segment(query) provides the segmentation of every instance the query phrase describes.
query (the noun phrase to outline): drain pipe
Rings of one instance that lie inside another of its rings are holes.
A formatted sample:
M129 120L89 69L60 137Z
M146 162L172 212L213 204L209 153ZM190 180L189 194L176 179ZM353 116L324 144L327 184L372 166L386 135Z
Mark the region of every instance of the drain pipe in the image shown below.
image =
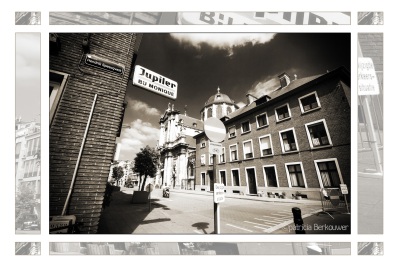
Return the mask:
M63 216L65 215L72 192L76 178L77 173L81 159L82 154L86 139L88 131L91 121L93 113L97 98L97 94L95 94L91 110L86 127L81 146L76 164L72 179L68 193L64 206L63 210L62 211L61 216Z

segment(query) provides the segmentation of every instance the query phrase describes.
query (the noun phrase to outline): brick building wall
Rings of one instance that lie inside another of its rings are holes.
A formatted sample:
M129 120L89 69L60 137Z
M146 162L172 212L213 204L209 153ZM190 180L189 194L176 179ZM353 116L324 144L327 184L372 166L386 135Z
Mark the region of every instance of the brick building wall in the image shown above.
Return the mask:
M350 143L351 137L350 128L350 105L349 92L350 88L341 82L339 74L317 84L314 84L278 100L265 103L253 108L249 114L233 118L225 123L226 130L234 125L236 129L236 137L230 138L226 137L222 144L225 149L225 163L220 163L217 158L217 182L219 182L219 170L226 170L227 192L240 190L244 193L248 193L246 174L246 168L255 168L257 189L266 192L274 191L279 192L285 191L290 194L296 191L307 191L309 198L319 198L319 190L320 186L314 160L336 158L344 181L350 189L350 164L351 160L350 153ZM333 145L325 148L311 149L305 126L308 123L318 121L324 119ZM212 167L209 163L208 147L201 147L201 139L206 137L204 135L197 136L196 163L196 189L207 188L201 185L201 173L206 172L206 180L208 179L207 172L212 171ZM285 165L285 163L301 162L306 180L307 188L289 187ZM283 153L279 132L288 129L294 129L297 141L298 152L288 153ZM313 92L317 92L320 103L320 108L314 111L302 114L298 98ZM275 165L276 175L279 184L277 188L270 187L266 188L263 165ZM271 135L273 156L261 156L259 136ZM275 109L287 103L290 106L291 118L287 120L276 122ZM252 140L253 148L253 158L244 160L243 142ZM267 127L257 128L256 116L266 112L269 121ZM237 143L239 162L230 162L230 152L229 147ZM240 186L232 186L231 169L239 169ZM241 123L250 120L250 132L241 134ZM200 158L202 154L206 154L206 165L201 165Z
M123 75L117 73L96 68L83 64L82 40L88 34L76 33L61 33L57 35L61 43L61 48L57 55L50 55L50 70L64 73L69 75L67 83L60 100L52 122L50 126L50 142L49 146L50 154L50 216L61 215L71 182L91 110L95 94L98 94L78 169L74 186L66 214L75 215L78 222L84 223L80 230L84 233L96 233L102 209L103 199L111 163L115 148L115 140L123 115L123 106L128 80L132 66L137 38L135 33L96 33L89 35L90 41L90 53L97 56L125 65L125 71Z

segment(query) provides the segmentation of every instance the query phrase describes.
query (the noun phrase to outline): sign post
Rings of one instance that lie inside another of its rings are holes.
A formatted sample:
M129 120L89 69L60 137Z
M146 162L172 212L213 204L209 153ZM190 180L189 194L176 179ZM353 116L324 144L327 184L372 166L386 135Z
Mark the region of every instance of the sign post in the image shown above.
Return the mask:
M346 196L348 193L348 189L346 184L340 184L340 188L341 192L344 196L345 204L346 204L347 214L350 214L349 210Z
M147 188L145 188L148 193L149 191L149 211L151 211L151 192L153 191L154 187L154 185L150 183L145 187Z
M224 195L221 195L221 189L223 194L224 190L224 186L220 184L215 183L217 175L216 164L216 154L218 154L222 146L219 143L225 139L226 134L226 130L225 126L222 121L216 118L212 117L206 120L204 124L204 129L206 136L213 142L209 142L209 151L213 156L213 179L211 185L211 189L213 190L214 194L213 207L214 205L214 234L220 234L220 222L219 203L224 201L225 198ZM217 192L219 193L217 197Z

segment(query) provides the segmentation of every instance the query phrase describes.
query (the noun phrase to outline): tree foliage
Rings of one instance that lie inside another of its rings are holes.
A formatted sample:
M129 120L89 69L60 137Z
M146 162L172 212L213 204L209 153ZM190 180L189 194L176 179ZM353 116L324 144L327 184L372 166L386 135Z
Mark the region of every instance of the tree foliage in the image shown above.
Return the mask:
M137 153L135 158L134 160L134 164L133 171L140 174L139 175L140 177L144 176L144 179L141 186L141 192L142 190L143 192L147 177L153 177L156 175L158 159L159 155L156 149L152 148L147 145L145 148L141 148L140 152Z
M124 175L124 171L123 167L119 166L115 166L113 169L112 173L112 177L116 180L117 180L121 179Z

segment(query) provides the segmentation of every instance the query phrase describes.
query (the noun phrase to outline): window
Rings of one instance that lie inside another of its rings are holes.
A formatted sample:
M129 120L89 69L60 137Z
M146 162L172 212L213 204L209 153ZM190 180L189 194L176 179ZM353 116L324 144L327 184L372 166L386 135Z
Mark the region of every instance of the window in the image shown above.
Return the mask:
M19 143L16 143L15 152L15 158L18 159L20 155L21 151L21 142L17 142Z
M189 164L188 168L189 170L188 171L189 177L194 177L194 166L191 164Z
M314 92L312 93L307 95L300 98L299 99L300 106L302 114L303 113L304 113L320 108L320 103L316 92Z
M209 154L209 165L213 165L213 154Z
M201 173L201 185L205 185L206 179L206 174L205 173Z
M286 170L289 183L289 187L306 187L303 171L302 164L300 163L285 163Z
M220 171L220 182L224 184L225 186L227 185L226 178L226 171Z
M208 108L210 109L207 109L207 118L213 117L212 116L212 108Z
M277 181L275 165L270 165L272 166L263 166L264 175L264 179L267 186L270 187L278 187L278 181Z
M316 160L315 163L318 174L322 187L327 188L339 188L341 183L343 183L340 171L338 167L338 164L336 159L328 159L326 160Z
M40 137L39 137L37 138L36 138L28 140L27 145L26 143L27 149L27 156L31 156L36 154L40 152Z
M313 148L323 147L332 145L331 141L327 128L325 120L324 119L322 120L306 124L305 126L306 128L307 135L309 139L310 147Z
M232 185L235 186L240 186L239 170L237 169L233 169L232 171L231 169L232 177Z
M222 148L222 152L220 156L219 154L219 162L221 163L225 163L225 148Z
M248 159L253 158L253 149L252 140L248 140L248 141L243 142L243 151L244 159Z
M260 115L259 114L256 118L257 126L257 128L261 128L266 126L268 125L268 121L267 114L265 113Z
M251 132L250 131L250 122L248 121L244 122L242 124L241 131L242 129L242 134L245 133Z
M23 166L24 170L24 178L34 177L38 175L38 170L39 166L40 165L36 164L35 160L27 160L29 161L25 161Z
M276 116L276 120L277 122L285 120L290 118L291 116L290 109L288 104L285 105L280 107L275 110Z
M231 112L232 114L232 110L231 107L227 107L227 111L226 112L228 116Z
M237 145L231 145L230 148L230 161L236 161L238 160L238 156Z
M268 156L273 155L273 152L271 139L271 135L265 135L267 136L262 136L259 138L260 146L260 152L261 156Z
M205 165L206 163L206 156L207 155L203 154L201 156L201 165Z
M200 142L201 144L201 148L205 148L206 146L206 142L205 138L202 138Z
M49 90L49 96L50 118L50 123L51 125L53 119L60 100L65 87L66 87L67 80L69 75L67 74L51 70L49 73L50 78L49 85L50 85Z
M229 138L232 138L236 136L236 130L235 126L233 126L228 129L229 134Z
M293 152L298 150L297 145L294 128L287 130L285 130L280 132L280 135L282 150L283 153Z

